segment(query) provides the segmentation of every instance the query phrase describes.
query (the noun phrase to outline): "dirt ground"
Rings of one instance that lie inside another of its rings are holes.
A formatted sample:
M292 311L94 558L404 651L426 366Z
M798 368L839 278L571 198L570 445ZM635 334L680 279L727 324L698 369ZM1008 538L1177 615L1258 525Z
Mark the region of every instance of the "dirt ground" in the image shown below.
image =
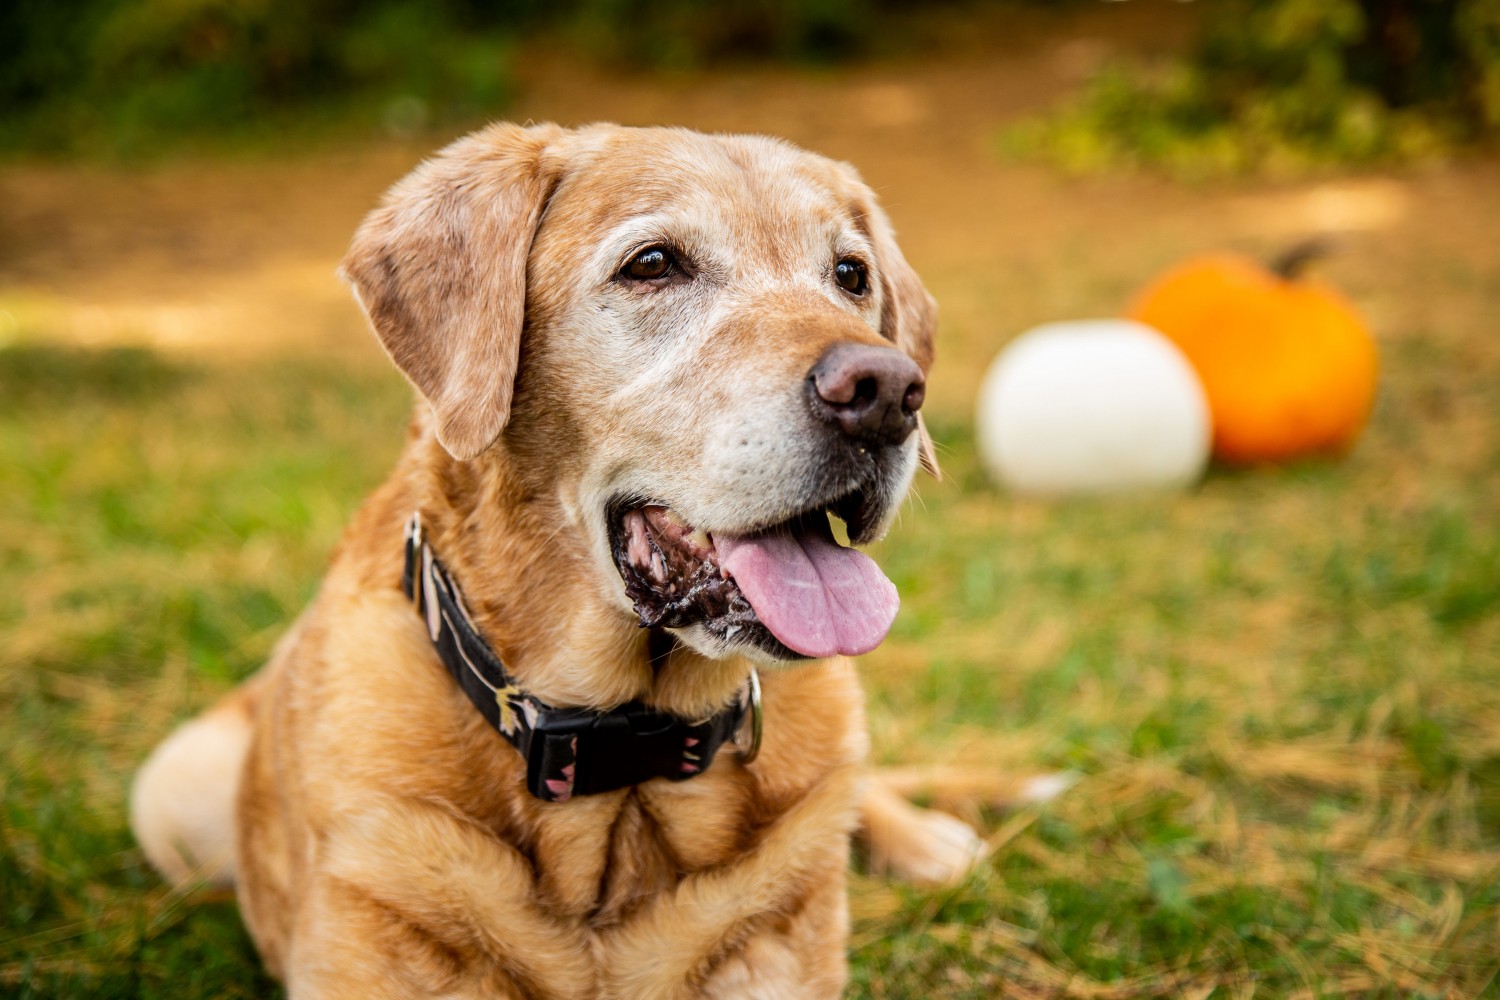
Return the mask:
M1323 268L1364 307L1382 343L1470 328L1476 303L1445 289L1491 281L1500 265L1500 243L1490 226L1500 215L1500 162L1482 159L1390 173L1301 181L1189 187L1141 175L1067 179L1044 167L1009 162L999 154L997 136L1005 124L1054 102L1103 58L1179 45L1191 16L1162 5L1107 4L1070 14L944 25L940 58L928 53L841 69L732 69L702 73L629 75L586 68L541 48L520 53L520 97L506 116L516 120L679 124L702 129L768 132L855 164L884 198L908 254L944 307L933 407L956 418L966 414L984 363L1004 341L1037 321L1113 313L1158 267L1196 250L1229 247L1267 256L1289 241L1318 231L1344 234L1344 251ZM356 147L170 162L126 171L95 166L0 165L0 339L40 336L84 343L136 343L205 355L347 349L356 357L379 358L347 294L332 274L348 237L384 189L444 137L402 141L376 139ZM1459 350L1495 352L1493 344L1468 343Z

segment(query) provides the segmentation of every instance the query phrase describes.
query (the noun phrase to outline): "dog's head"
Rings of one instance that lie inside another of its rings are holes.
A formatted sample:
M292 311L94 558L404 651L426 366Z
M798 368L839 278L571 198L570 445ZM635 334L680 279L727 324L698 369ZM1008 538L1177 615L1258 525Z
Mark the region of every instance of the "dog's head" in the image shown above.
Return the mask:
M436 438L457 461L524 460L565 521L558 535L589 563L604 599L711 656L744 653L772 659L864 652L882 639L895 612L895 590L865 556L834 541L826 514L842 519L852 542L869 542L884 533L920 462L937 471L918 413L932 351L936 307L895 245L890 224L852 168L763 137L701 135L681 130L496 125L456 142L402 180L358 232L343 268L383 345L430 405Z

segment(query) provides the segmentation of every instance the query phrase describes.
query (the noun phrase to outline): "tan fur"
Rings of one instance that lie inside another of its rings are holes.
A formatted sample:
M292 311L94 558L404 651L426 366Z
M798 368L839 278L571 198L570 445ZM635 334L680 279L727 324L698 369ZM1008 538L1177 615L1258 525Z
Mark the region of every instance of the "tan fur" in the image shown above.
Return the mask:
M155 749L139 771L131 789L130 812L132 831L152 864L170 881L177 884L201 883L226 888L234 883L233 850L234 810L242 764L252 736L252 688L248 684L181 727Z
M226 765L219 784L236 787L234 873L245 921L268 967L296 997L831 997L845 982L845 862L864 796L878 859L915 877L942 880L962 875L977 855L977 838L956 820L924 817L880 784L865 792L863 700L852 664L843 658L763 671L765 746L752 766L729 746L703 775L550 804L525 793L522 758L486 724L445 672L400 587L402 522L414 511L460 585L477 625L526 689L548 703L606 708L634 698L691 718L717 711L740 691L751 665L737 651L686 630L665 660L652 662L602 538L601 498L621 486L667 496L692 522L742 532L790 516L784 483L808 462L789 435L806 371L833 342L895 343L926 368L932 357L933 304L896 248L889 225L852 169L763 139L656 130L493 127L454 145L405 179L362 227L343 266L383 344L423 396L397 469L355 516L315 602L260 676L175 739L178 757L207 738L249 734L238 780ZM673 232L715 268L700 279L717 299L625 295L607 284L632 226ZM148 764L134 802L142 844L165 874L182 879L195 849L157 819L211 777L173 783ZM836 252L868 255L877 287L858 303L829 285L817 263ZM907 441L906 474L932 455L924 433Z

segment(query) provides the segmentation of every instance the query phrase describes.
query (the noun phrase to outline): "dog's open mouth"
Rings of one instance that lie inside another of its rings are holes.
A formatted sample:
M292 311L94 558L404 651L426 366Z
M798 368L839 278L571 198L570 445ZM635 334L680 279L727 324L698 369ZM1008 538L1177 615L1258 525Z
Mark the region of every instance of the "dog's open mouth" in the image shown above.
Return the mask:
M766 530L738 537L699 530L662 504L616 505L611 516L612 553L643 627L684 628L698 623L723 641L749 643L781 658L858 655L873 649L885 638L900 602L895 588L869 556L835 541L827 516L830 511L842 517L856 538L867 514L863 498L858 496L796 516Z

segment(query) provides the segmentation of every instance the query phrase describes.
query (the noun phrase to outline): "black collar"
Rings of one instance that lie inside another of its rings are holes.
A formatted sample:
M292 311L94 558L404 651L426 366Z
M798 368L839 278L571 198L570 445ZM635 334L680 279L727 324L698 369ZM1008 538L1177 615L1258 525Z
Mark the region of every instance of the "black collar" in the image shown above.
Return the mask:
M604 712L577 708L553 708L519 688L474 626L455 582L424 540L418 513L406 525L403 590L414 602L442 662L479 712L527 760L527 788L535 797L552 802L619 789L655 778L685 780L708 769L721 745L733 740L748 712L752 717L751 746L742 752L742 764L752 761L760 745L759 679L752 666L748 686L726 709L695 723L633 701Z

